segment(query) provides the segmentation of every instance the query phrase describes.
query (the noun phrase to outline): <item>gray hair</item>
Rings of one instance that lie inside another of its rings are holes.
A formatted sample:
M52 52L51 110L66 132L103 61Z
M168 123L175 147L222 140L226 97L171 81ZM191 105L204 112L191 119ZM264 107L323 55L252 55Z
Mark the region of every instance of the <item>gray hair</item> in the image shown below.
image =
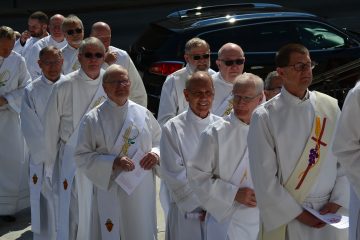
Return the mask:
M90 45L94 45L102 49L102 50L104 54L105 52L106 51L104 46L102 42L97 38L93 37L89 37L85 39L84 39L81 44L79 48L79 54L82 54L85 48Z
M111 73L115 71L121 72L122 74L127 76L129 78L128 72L125 68L120 65L116 64L113 64L109 66L106 70L103 76L103 83L108 81L109 75Z
M82 28L83 29L84 29L83 24L80 18L79 19L76 15L70 14L72 15L68 15L64 20L62 24L62 30L63 32L66 31L67 27L71 24L76 23L80 23L80 24Z
M241 87L245 85L252 85L255 87L257 95L258 93L259 95L262 91L263 93L264 84L262 79L258 76L254 74L244 72L246 73L240 74L240 75L236 77L235 82L233 88L234 89L238 87L240 88Z
M59 56L61 58L63 58L63 54L62 54L61 50L54 46L50 45L51 46L44 47L44 48L40 50L39 55L39 60L45 53L49 52L53 52Z
M211 81L212 87L214 90L213 81L211 75L206 71L196 71L186 79L185 83L185 87L186 89L190 89L191 87L191 83L196 80L200 79L204 79L207 78Z
M269 73L268 74L265 79L264 84L264 88L265 90L269 90L271 87L272 80L277 77L279 77L279 76L277 71L273 71Z
M204 40L197 37L196 37L194 38L193 38L187 41L185 45L185 53L189 53L193 48L201 47L205 47L209 49L210 51L210 47L208 43Z
M0 29L0 39L3 39L14 40L16 36L15 37L15 33L13 29L7 26L1 26Z

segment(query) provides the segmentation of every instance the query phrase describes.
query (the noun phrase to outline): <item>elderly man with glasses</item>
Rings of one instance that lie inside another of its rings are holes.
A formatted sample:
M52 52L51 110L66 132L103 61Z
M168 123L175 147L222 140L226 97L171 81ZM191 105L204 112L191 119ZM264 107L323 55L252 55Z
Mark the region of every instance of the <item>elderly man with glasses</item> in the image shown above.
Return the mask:
M80 122L86 113L98 105L106 99L106 95L102 86L102 77L104 72L101 68L104 61L105 47L99 39L92 37L83 40L79 48L78 58L81 68L65 76L67 80L56 83L49 99L47 107L44 114L44 129L46 146L45 166L48 170L50 175L59 176L59 220L58 239L89 239L88 233L88 229L90 218L90 207L92 190L92 186L88 179L84 177L80 171L76 171L74 159L74 149L76 145ZM56 165L60 166L57 173Z
M214 101L212 109L212 113L219 116L224 116L229 115L232 109L232 93L233 85L237 76L243 73L244 66L245 60L244 53L242 49L239 45L232 43L226 43L219 49L218 54L218 59L215 61L219 69L219 72L213 75L214 84L215 92Z
M264 84L264 92L267 101L274 97L275 96L280 93L283 83L282 79L279 75L277 71L273 71L269 73L265 79Z
M233 100L233 109L230 114L210 125L203 131L198 142L199 145L188 164L188 174L191 187L200 201L200 205L208 212L205 221L205 239L210 240L226 239L233 240L256 240L259 228L259 211L256 206L256 200L249 168L247 138L250 120L253 110L263 101L263 80L259 77L250 73L245 73L240 75L235 79L232 92Z
M309 211L315 211L321 214L334 213L347 214L344 210L348 208L349 194L349 184L346 177L338 164L338 159L333 155L331 148L334 135L334 131L340 112L336 99L318 92L309 91L308 88L312 81L312 70L316 64L311 60L308 49L299 44L288 44L280 49L276 56L277 71L283 80L283 86L281 93L255 110L251 121L248 139L250 167L254 180L255 191L262 221L261 226L260 239L292 240L323 239L336 240L347 239L347 229L337 229L311 214Z
M64 19L62 26L62 30L64 34L67 44L64 48L61 49L64 57L63 72L65 75L79 69L80 68L80 64L78 60L78 50L82 41L84 37L84 29L82 21L78 17L74 15L70 15Z

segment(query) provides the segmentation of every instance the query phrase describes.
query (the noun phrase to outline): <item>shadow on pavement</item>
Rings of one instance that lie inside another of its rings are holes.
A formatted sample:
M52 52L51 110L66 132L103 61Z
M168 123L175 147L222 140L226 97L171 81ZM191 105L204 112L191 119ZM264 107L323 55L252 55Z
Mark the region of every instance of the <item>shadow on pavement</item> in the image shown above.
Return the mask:
M15 214L16 220L15 222L7 222L3 221L0 217L0 238L1 240L4 235L8 235L11 232L15 232L22 231L27 228L31 225L30 210L30 208L27 208ZM32 235L31 229L21 233L19 237L15 239L20 239L24 240L27 239L31 239Z

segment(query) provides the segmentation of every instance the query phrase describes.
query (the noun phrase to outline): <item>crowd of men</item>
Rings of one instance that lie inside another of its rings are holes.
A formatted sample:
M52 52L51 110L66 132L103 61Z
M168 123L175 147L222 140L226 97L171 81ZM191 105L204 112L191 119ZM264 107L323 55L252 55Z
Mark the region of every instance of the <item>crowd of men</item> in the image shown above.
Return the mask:
M30 15L27 30L16 40L14 30L6 26L0 26L0 123L2 130L0 137L0 214L5 221L16 221L13 215L30 204L32 229L35 239L94 239L153 240L157 238L155 177L161 178L160 198L165 215L167 240L241 240L289 240L328 239L332 240L359 239L360 233L358 226L360 186L359 171L360 133L355 121L360 118L359 84L349 93L341 113L335 98L308 89L312 80L312 70L316 65L306 47L296 43L290 43L280 48L275 58L276 70L270 73L265 80L251 73L243 72L246 59L243 49L235 43L226 43L218 50L217 73L210 68L210 44L197 37L187 40L184 55L186 66L167 77L162 90L157 120L147 108L147 95L139 73L126 51L111 46L111 28L107 23L97 22L92 25L90 36L84 39L84 27L80 18L74 15L64 16L56 14L50 18L40 10ZM311 213L311 209L323 216L329 214L350 215L350 230L337 228Z

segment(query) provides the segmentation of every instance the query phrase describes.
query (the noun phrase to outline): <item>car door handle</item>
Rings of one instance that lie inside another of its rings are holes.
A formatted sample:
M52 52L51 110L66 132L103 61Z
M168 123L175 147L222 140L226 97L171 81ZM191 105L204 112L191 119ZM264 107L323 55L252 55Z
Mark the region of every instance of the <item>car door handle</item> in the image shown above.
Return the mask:
M264 66L251 66L250 69L255 70L260 69L264 69Z

